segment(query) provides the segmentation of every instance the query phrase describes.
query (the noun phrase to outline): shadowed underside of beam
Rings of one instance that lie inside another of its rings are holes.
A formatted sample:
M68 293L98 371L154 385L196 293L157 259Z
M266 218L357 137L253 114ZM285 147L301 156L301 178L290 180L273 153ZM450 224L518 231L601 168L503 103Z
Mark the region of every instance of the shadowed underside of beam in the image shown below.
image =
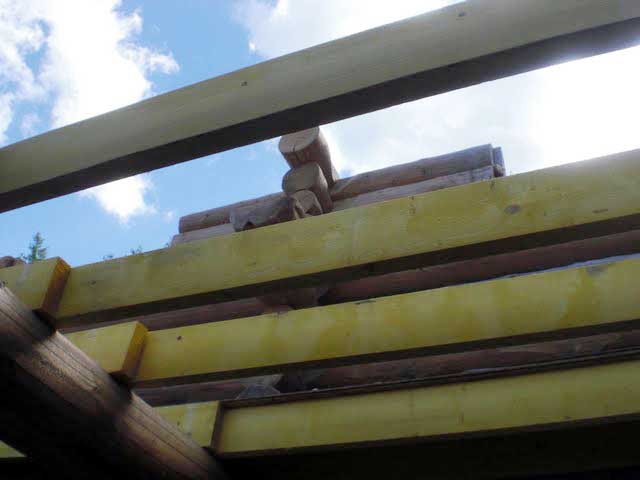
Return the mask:
M0 419L2 438L29 456L55 469L56 474L70 478L105 479L124 474L127 478L206 479L222 479L226 478L213 458L136 396L118 384L94 362L60 334L54 331L25 307L4 287L0 287Z
M566 61L636 45L640 38L640 4L635 0L616 0L614 4L597 0L532 0L513 2L498 0L471 0L446 8L291 54L163 95L11 145L0 150L0 212L136 174L310 127L384 108L404 102Z

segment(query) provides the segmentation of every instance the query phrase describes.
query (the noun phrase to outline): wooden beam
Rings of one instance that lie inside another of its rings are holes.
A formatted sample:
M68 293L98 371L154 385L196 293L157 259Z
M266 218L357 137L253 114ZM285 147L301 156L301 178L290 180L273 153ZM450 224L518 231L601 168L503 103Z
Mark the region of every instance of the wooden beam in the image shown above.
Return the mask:
M60 327L81 323L109 320L271 293L278 290L305 287L532 248L627 231L640 227L640 154L638 150L602 158L428 193L254 230L175 246L170 248L73 268L68 280L56 317Z
M126 383L130 382L135 378L147 333L147 329L141 322L133 321L125 323L72 333L68 333L65 335L75 346L85 353L109 374Z
M301 395L297 401L276 397L261 399L243 404L239 401L224 402L220 431L216 435L212 448L222 457L247 456L319 449L343 449L348 446L401 442L415 443L419 441L503 432L565 428L570 425L622 421L640 418L640 385L635 380L640 360L581 368L432 386L337 396L314 399L314 395Z
M494 150L490 145L482 145L459 151L380 169L337 180L330 192L331 198L339 204L343 201L348 205L349 199L375 191L405 186L455 174L495 165ZM185 233L212 227L230 222L231 211L244 211L269 202L284 195L283 193L275 193L266 196L194 213L181 217L179 223L179 233Z
M405 480L424 480L426 471L430 480L491 480L516 478L526 480L634 480L640 476L637 445L628 439L637 437L640 421L597 425L568 427L560 429L477 436L454 441L446 439L403 444L394 446L384 445L353 449L344 448L328 452L313 452L284 455L273 454L225 459L225 466L234 478L259 478L265 480L324 480L328 478L335 480L386 480L399 477ZM614 472L606 469L620 469Z
M285 312L229 321L152 332L148 334L136 381L139 386L274 373L314 366L331 366L401 358L528 343L550 339L589 335L603 330L618 331L636 327L640 314L640 298L637 294L636 282L640 274L640 258L591 266L554 271L350 303Z
M70 342L37 317L4 287L0 287L0 422L2 439L32 458L47 464L57 475L69 478L105 479L120 476L128 478L206 479L226 478L213 458L128 390L119 384Z
M279 149L288 164L292 169L308 163L316 163L320 166L329 187L333 186L335 182L340 178L332 162L328 144L320 128L315 127L285 135L279 140Z
M566 61L636 45L640 40L640 4L635 0L617 0L614 7L600 0L532 0L513 2L498 0L472 0L354 35L259 64L172 92L11 145L0 150L0 211L5 211L114 180L247 144L428 96Z
M59 257L55 257L31 263L25 263L0 269L0 282L4 283L21 301L38 314L50 321L56 312L70 271L69 265Z

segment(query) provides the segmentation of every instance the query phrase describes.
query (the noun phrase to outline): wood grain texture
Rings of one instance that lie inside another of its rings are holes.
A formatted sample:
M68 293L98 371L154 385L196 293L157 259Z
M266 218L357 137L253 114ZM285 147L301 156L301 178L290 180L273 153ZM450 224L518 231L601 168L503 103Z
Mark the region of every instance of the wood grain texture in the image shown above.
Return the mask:
M441 190L253 230L184 244L170 248L74 268L69 276L57 316L59 326L108 320L268 294L281 289L298 288L521 250L631 230L640 226L640 151L631 151L593 160Z
M616 0L614 8L600 0L532 0L513 2L498 0L471 0L265 62L178 90L5 147L0 150L0 211L5 211L121 178L273 137L424 97L573 59L599 54L638 44L640 6L636 0Z
M9 267L0 269L0 282L4 282L21 301L34 311L45 318L51 319L56 312L70 271L69 265L59 257L56 257L31 263L24 263Z
M378 442L408 441L416 443L420 440L520 429L547 429L579 423L594 423L621 418L637 418L640 413L640 385L632 381L640 364L638 360L567 370L410 389L269 404L224 409L219 441L213 447L220 456L247 455L255 456L261 452L280 453L323 447L336 449L355 444L373 445Z
M104 479L122 476L127 478L206 479L226 478L214 459L127 389L121 386L73 344L37 317L3 286L0 291L0 384L2 395L0 402L1 438L28 456L46 464L59 475L68 478Z
M355 196L336 201L334 204L334 210L338 211L395 199L462 185L474 182L488 180L494 178L494 167L488 164L487 166L475 169L438 177L418 182L405 185L390 187L365 193Z
M640 298L635 280L640 276L640 259L630 259L600 265L561 270L350 303L271 314L245 319L149 332L136 380L137 386L210 379L236 378L241 376L283 372L310 366L332 366L388 359L394 359L526 343L570 336L583 336L603 331L620 331L635 327L640 317Z
M331 160L331 156L327 142L322 132L318 126L308 129L282 136L279 142L279 149L288 164L292 169L308 163L317 163L321 168L325 177L329 187L333 186L335 182L340 178Z

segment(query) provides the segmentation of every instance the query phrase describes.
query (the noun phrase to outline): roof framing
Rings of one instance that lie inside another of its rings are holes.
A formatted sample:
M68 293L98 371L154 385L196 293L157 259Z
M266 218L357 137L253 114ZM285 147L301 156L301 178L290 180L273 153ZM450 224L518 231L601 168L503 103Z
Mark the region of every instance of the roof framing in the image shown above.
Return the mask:
M118 179L259 141L301 129L358 115L409 101L551 65L560 62L603 53L640 44L640 3L635 0L617 0L609 2L598 0L530 0L515 2L499 0L471 0L449 7L294 53L184 88L8 146L0 150L0 212L6 211Z

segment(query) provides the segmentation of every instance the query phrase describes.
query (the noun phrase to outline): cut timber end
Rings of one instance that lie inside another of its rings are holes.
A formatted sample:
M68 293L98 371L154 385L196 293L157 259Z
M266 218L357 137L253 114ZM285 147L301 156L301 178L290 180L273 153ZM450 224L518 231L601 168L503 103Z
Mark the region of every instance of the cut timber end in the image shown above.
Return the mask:
M48 321L52 322L56 312L71 269L65 261L58 257L48 259L26 264L20 264L0 269L0 282L4 282L9 289L28 307Z
M135 378L144 346L147 329L142 323L134 321L126 323L66 334L68 339L97 363L108 373L128 384Z
M329 187L333 186L339 177L337 171L332 163L329 148L325 138L319 127L312 128L286 135L281 138L279 144L279 150L291 168L296 168L308 163L317 163L321 168Z

